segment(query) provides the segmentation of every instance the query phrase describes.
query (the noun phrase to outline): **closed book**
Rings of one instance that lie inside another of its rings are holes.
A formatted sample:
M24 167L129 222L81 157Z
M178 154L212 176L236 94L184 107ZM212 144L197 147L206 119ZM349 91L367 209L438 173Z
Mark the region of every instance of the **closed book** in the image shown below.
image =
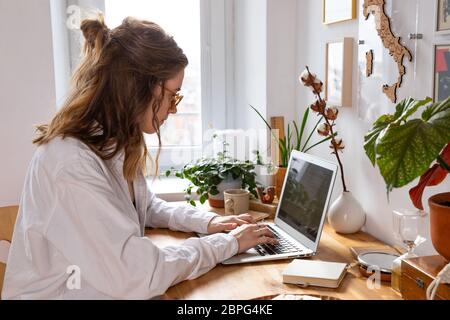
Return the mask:
M296 259L291 262L282 274L284 283L293 284L304 286L314 286L332 288L338 288L347 271L347 263L326 262L324 261L306 260Z

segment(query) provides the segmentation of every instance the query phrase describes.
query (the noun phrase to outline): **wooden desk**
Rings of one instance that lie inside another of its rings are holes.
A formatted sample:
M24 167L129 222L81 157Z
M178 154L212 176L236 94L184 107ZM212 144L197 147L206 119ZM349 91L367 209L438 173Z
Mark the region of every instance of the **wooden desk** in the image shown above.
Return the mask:
M367 279L362 277L356 268L352 269L346 276L338 289L315 288L303 289L296 286L282 283L282 270L293 260L285 260L281 261L263 262L256 263L226 266L221 264L217 265L214 269L197 279L183 282L169 289L163 297L169 299L184 299L207 300L218 299L243 300L277 294L309 294L331 296L341 299L356 300L368 300L401 299L401 295L391 289L390 283L381 282L381 288L370 290L366 284ZM354 246L379 246L384 244L368 234L362 232L352 235L338 235L327 225L325 225L317 255L311 259L318 260L352 263L353 259L349 247ZM167 245L179 244L195 234L176 232L164 229L147 230L147 236L158 246L163 247ZM205 205L205 209L219 213L223 213L223 209L212 209Z

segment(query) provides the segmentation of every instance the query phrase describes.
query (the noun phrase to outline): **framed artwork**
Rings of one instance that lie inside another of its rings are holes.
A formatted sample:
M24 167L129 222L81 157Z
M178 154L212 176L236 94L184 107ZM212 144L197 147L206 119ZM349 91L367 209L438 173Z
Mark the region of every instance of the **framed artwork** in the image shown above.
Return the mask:
M437 34L450 34L450 0L437 0L436 3L437 3L435 23L435 30Z
M325 99L330 106L340 107L344 106L348 107L352 107L352 82L353 50L353 38L344 38L342 41L328 42L326 46L326 59L325 64L326 68L325 83Z
M356 0L323 0L323 24L330 24L344 21L351 20L356 18Z
M440 44L434 46L434 69L433 73L434 79L434 88L433 96L435 102L439 101L444 100L450 96L450 44Z

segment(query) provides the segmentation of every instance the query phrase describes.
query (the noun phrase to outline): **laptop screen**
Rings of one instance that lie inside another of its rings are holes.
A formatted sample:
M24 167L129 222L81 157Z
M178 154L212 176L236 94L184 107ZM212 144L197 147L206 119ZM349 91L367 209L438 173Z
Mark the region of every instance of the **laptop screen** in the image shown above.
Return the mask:
M329 190L333 177L333 171L310 162L303 160L296 156L291 157L290 168L286 175L285 185L279 207L278 217L284 222L301 233L311 241L315 242L318 236L320 226L326 203Z

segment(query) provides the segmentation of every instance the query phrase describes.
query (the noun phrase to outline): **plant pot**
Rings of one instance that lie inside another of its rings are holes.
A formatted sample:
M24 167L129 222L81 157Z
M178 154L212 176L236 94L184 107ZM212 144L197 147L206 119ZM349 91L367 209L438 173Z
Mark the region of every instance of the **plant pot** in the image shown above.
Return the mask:
M241 189L242 187L242 179L234 179L231 177L224 180L217 186L219 193L220 194L214 195L209 194L208 199L209 204L211 207L218 208L224 208L224 196L223 192L226 190L233 189Z
M450 193L442 193L431 197L428 201L430 209L430 229L431 239L434 247L436 251L448 261L450 261Z
M280 199L281 193L285 178L287 170L287 168L279 167L276 169L275 180L275 190L277 198Z
M332 204L328 213L328 221L331 226L336 232L344 234L352 234L357 232L364 226L366 219L366 215L361 205L353 196L350 192L343 192L336 201Z

